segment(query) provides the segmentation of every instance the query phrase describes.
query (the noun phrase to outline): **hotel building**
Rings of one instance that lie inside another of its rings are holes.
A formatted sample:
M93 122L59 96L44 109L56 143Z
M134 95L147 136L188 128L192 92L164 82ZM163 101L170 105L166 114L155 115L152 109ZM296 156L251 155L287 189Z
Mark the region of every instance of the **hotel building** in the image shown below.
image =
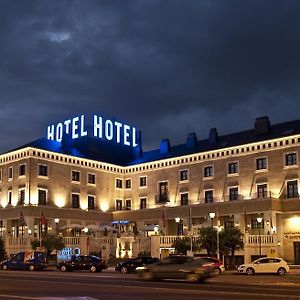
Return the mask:
M259 255L280 256L294 264L300 264L300 217L299 178L300 120L271 125L268 117L256 118L253 129L226 135L219 136L216 129L212 128L207 136L202 135L199 140L195 133L188 134L185 144L172 146L167 138L161 141L159 149L144 152L141 147L141 137L132 130L137 142L128 143L127 125L117 125L114 131L116 138L115 144L111 133L106 135L106 141L90 136L81 128L81 133L75 139L64 133L60 126L52 127L50 138L43 138L1 155L0 160L0 234L5 237L7 250L10 254L22 249L30 249L30 240L48 232L63 234L67 247L80 248L83 253L99 249L109 249L110 254L121 256L129 250L129 255L136 255L141 251L151 251L156 256L172 248L172 242L179 236L187 235L190 229L195 238L202 226L214 226L219 230L229 227L238 226L244 234L245 249L236 253L236 262L248 262ZM131 244L128 250L123 247L126 240ZM121 135L117 132L124 127ZM109 230L116 227L116 232ZM55 139L54 132L59 133ZM98 230L107 226L104 231Z

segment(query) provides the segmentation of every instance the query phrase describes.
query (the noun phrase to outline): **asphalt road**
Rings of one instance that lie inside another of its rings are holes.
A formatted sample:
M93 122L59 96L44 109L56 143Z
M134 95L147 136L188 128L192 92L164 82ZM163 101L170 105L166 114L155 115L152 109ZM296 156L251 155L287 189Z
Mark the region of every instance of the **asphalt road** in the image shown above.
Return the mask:
M300 275L287 275L283 277L276 275L259 275L251 276L236 274L223 274L209 279L206 283L194 284L187 283L183 281L170 281L150 282L141 280L134 274L122 274L110 271L105 271L101 273L77 272L67 273L63 273L56 271L42 271L38 272L22 271L0 271L0 299L72 299L80 299L84 300L95 299L108 299L117 300L121 299L140 300L175 300L198 299L229 299L233 300L264 299L300 299Z

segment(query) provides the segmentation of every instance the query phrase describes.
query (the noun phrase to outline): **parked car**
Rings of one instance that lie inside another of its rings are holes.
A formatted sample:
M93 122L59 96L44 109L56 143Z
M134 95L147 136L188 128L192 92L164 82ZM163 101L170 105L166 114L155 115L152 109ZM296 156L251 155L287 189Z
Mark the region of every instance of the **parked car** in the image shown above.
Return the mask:
M181 255L174 255L166 258L155 264L139 267L136 269L140 276L141 277L146 280L171 279L184 279L190 282L204 282L207 278L212 277L215 273L213 268L203 267L206 262L200 258L195 258L187 256Z
M270 258L264 257L266 258L260 258L252 262L252 263L240 265L238 268L238 272L240 273L244 273L248 275L252 275L256 273L276 273L282 276L289 272L289 266L288 266L286 261L285 261L281 258Z
M48 267L47 257L45 252L33 251L29 251L25 252L20 252L16 254L10 259L1 262L1 269L6 270L28 270L32 271L36 270L40 270L44 269Z
M63 272L77 270L89 270L92 272L101 272L103 269L107 269L108 265L107 264L103 259L96 256L88 255L81 255L79 256L74 256L68 261L62 261L56 264L57 268L57 269Z
M212 268L214 269L217 274L220 274L225 271L225 267L222 261L216 258L212 257L201 257L202 260L208 262L204 264L203 267Z
M142 257L138 257L131 259L126 260L117 264L115 268L116 271L119 271L124 274L126 273L135 272L137 267L141 267L142 266L147 265L158 262L159 260L158 258L149 256L140 256Z

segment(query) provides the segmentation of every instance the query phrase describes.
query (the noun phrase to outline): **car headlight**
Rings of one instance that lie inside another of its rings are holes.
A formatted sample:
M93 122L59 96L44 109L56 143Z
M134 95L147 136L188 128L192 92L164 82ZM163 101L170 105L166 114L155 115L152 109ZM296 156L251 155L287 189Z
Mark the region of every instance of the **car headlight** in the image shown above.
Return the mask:
M138 268L137 266L136 271L142 271L147 270L147 268L143 266L139 267Z

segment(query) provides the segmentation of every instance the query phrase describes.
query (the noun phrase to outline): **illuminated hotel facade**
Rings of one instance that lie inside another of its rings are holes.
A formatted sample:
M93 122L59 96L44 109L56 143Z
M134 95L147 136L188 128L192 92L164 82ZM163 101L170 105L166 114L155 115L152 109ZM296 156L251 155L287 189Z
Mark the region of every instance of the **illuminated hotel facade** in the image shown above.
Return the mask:
M88 131L82 127L82 117L68 123L72 125L65 136L61 125L48 128L48 138L41 139L0 156L0 234L5 237L9 254L30 247L29 239L41 237L42 232L62 233L65 237L92 238L109 244L114 253L121 255L124 239L131 242L131 255L135 255L141 250L149 250L158 256L163 249L170 249L175 238L192 233L195 238L202 226L213 226L220 230L229 227L238 226L244 234L245 249L236 253L238 262L247 262L260 255L281 256L291 263L300 264L300 220L299 173L300 121L293 121L271 126L268 117L257 118L251 130L220 136L215 128L211 129L207 138L198 140L196 134L189 134L184 144L172 146L168 139L162 140L159 149L143 152L140 143L141 137L134 128L115 121L111 123L97 119L97 125L101 124L101 136L107 137L105 141L99 139L100 130L98 126L97 138L89 136ZM119 230L117 235L97 233L96 227L105 225L116 226ZM146 237L148 231L155 231L155 237ZM92 249L88 238L87 249L82 249L83 253ZM27 225L20 224L20 213ZM84 228L88 229L87 235L80 232ZM42 225L41 215L47 220ZM72 247L70 239L65 242ZM150 245L152 239L157 245Z

